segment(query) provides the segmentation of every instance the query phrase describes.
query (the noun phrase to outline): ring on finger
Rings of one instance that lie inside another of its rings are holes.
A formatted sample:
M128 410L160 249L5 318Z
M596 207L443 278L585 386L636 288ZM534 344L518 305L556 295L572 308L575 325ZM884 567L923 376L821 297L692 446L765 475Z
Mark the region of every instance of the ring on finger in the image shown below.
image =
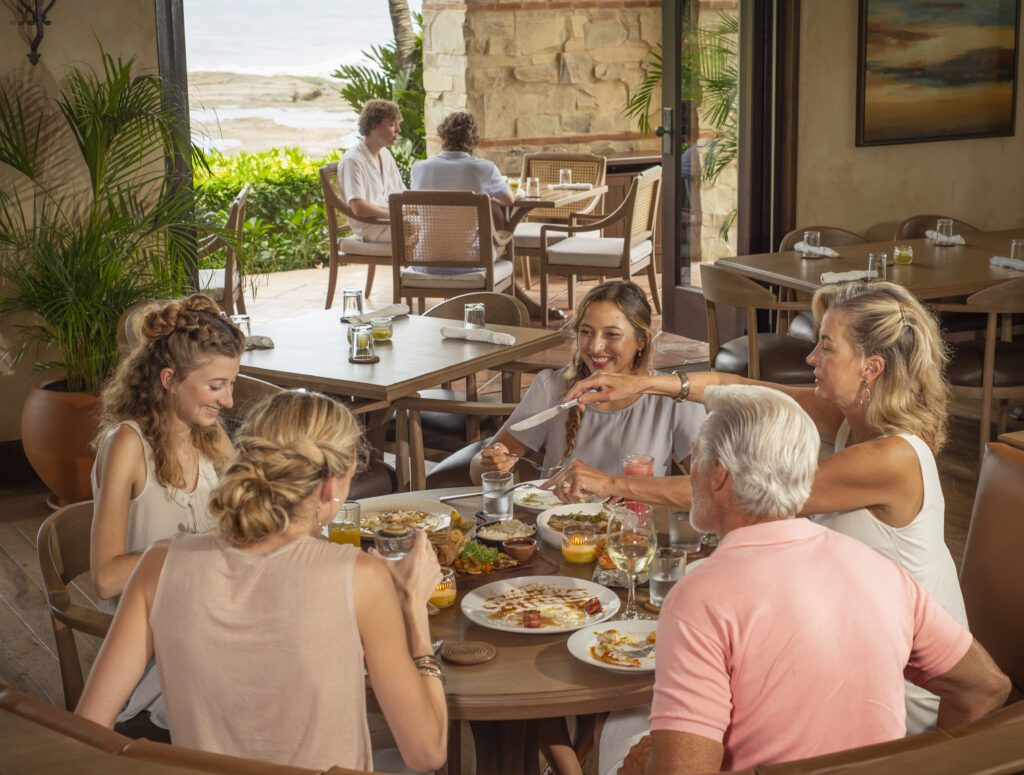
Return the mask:
M567 481L564 481L561 485L563 489L570 489L571 487L571 483Z

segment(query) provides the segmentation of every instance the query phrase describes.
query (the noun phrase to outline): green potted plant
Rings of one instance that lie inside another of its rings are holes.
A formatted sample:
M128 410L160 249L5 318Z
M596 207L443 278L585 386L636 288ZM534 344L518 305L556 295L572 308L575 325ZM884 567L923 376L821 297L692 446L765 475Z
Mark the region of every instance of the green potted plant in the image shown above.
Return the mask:
M33 351L39 368L61 372L42 377L26 400L22 416L22 439L29 462L62 503L92 497L88 479L93 457L90 445L96 422L93 411L100 389L117 364L117 323L124 310L141 301L179 294L186 283L195 227L188 196L175 189L165 175L164 159L181 149L171 110L164 106L158 76L133 73L134 60L122 61L102 52L102 70L77 65L68 69L66 86L52 99L37 85L28 81L0 83L0 194L0 314L18 313L16 358Z

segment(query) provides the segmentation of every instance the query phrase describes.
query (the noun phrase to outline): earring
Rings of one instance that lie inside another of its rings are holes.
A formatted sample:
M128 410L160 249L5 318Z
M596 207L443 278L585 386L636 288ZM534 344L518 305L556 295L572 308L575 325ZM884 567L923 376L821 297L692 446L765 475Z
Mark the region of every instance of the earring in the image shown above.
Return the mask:
M861 389L858 394L858 403L863 406L869 405L872 394L870 388L866 379L862 380Z
M319 517L320 509L320 505L318 504L315 509L314 515L314 519L318 526L322 527L323 523L320 522Z

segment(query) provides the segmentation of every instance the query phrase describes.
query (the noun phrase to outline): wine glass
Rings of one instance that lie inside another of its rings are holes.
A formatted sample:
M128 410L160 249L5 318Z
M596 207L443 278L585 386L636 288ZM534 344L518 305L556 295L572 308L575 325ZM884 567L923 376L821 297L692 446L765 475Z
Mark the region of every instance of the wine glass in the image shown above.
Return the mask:
M657 540L654 520L649 505L635 510L619 507L615 507L608 523L607 551L616 567L626 573L628 578L628 595L625 609L619 618L623 620L633 620L654 618L639 611L635 604L635 588L637 575L647 569L651 562L657 547Z

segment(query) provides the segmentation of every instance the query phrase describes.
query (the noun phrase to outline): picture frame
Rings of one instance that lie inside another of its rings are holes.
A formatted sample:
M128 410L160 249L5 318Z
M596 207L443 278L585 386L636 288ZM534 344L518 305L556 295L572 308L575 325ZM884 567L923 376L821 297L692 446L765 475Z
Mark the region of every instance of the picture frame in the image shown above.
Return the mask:
M1020 0L972 0L968 3L941 3L924 0L860 0L856 135L857 147L991 137L1012 136L1015 131Z

